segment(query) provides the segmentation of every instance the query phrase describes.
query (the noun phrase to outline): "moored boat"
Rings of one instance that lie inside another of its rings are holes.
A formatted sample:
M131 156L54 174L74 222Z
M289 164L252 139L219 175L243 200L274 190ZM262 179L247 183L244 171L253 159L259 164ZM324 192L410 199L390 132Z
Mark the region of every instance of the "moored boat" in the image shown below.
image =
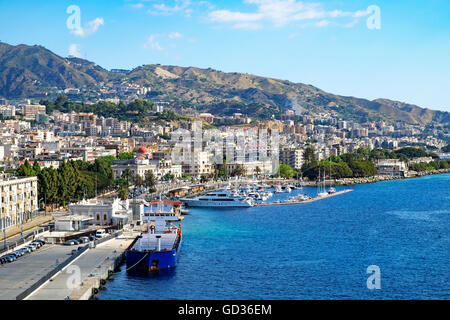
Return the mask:
M160 207L155 210L147 210L142 218L143 221L146 225L146 229L137 239L131 247L126 252L126 261L127 271L151 272L156 272L165 269L170 269L175 267L177 263L178 257L182 242L182 235L181 224L177 227L171 224L179 219L177 214L174 210L164 211Z

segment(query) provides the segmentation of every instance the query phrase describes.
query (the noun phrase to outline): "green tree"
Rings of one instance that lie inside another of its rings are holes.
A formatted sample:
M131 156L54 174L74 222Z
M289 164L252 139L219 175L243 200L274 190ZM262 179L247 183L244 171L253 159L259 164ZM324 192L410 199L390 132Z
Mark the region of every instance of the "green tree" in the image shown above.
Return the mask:
M284 164L281 164L279 168L280 176L284 178L291 178L295 175L295 171L288 165Z
M154 172L149 171L145 173L145 180L144 182L146 187L149 188L154 188L156 183L155 181L155 177L153 173Z
M232 176L245 176L246 174L246 170L243 165L239 164L240 165L237 165L232 174Z
M134 182L136 186L140 186L139 187L144 185L144 180L140 175L136 175L135 180Z
M122 200L127 200L129 197L129 192L128 188L127 188L124 187L119 190L119 198Z
M129 160L133 159L135 153L133 152L122 152L124 153L120 153L117 157L118 160Z

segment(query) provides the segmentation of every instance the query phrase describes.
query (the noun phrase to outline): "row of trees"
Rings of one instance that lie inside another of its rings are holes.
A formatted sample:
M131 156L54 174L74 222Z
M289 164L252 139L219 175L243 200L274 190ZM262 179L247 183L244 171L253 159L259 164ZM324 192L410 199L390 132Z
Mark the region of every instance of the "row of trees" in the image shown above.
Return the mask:
M48 205L64 206L71 202L75 202L85 198L91 198L95 197L97 193L101 193L105 191L110 190L114 187L114 179L111 167L111 163L114 157L105 157L94 160L96 161L92 163L86 162L80 160L64 162L57 170L52 167L41 169L37 161L31 166L28 160L16 170L16 175L25 177L38 176L38 186L39 202Z
M55 101L41 100L39 104L45 105L47 113L49 114L56 110L67 113L72 111L79 112L91 112L99 116L117 118L123 120L134 120L143 116L151 112L153 108L153 102L142 100L135 100L128 104L121 102L117 104L110 102L102 101L95 104L87 104L69 101L66 95L60 95Z
M120 199L124 200L129 198L129 190L132 185L136 187L142 187L144 186L148 188L148 193L152 193L156 192L155 185L156 187L156 179L154 175L151 171L146 172L144 179L139 175L134 175L132 171L127 168L122 174L121 178L116 181L116 185L118 188L118 192Z
M450 159L445 159L443 160L436 160L429 163L422 162L420 163L414 163L409 165L409 169L418 172L430 171L434 170L445 169L449 169L450 167Z

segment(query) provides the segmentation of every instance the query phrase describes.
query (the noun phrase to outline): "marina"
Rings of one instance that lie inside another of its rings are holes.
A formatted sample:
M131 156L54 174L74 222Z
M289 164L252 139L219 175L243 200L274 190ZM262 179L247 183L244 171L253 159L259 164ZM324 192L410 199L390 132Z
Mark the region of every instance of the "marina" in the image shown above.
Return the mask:
M354 186L354 191L304 205L281 205L275 211L273 206L256 206L249 208L232 208L221 210L210 208L192 208L190 214L183 222L183 246L176 268L167 273L157 275L137 276L129 273L123 268L96 298L103 300L132 299L304 299L437 299L446 297L449 270L447 265L448 259L448 203L442 204L442 195L449 197L449 174L445 175ZM384 270L383 290L371 291L366 288L366 267L373 264L378 265ZM300 193L313 197L317 195L317 187L305 187L301 190L275 195L270 201L284 200ZM336 186L337 192L344 191L342 187Z
M346 220L358 220L357 216L350 216L347 211L368 210L360 204L369 202L384 212L390 208L383 202L396 193L396 201L401 198L402 208L419 204L410 204L409 186L420 180L426 182L435 179L442 185L448 179L448 175L406 180L381 182L377 184L356 186L352 189L345 189L341 186L321 188L290 184L281 185L255 184L228 185L216 191L202 191L219 195L224 190L241 198L251 199L251 207L230 207L219 210L215 207L193 207L186 211L180 201L164 199L149 201L144 207L141 224L125 230L123 234L116 235L95 246L90 245L79 254L70 253L71 247L49 244L41 252L21 258L23 262L2 267L7 273L10 267L19 266L17 273L23 267L35 265L40 256L52 254L58 263L64 267L47 279L45 274L59 266L49 263L43 273L31 274L15 288L13 279L1 279L3 299L49 300L76 300L121 298L122 290L130 292L134 298L166 299L171 298L196 299L202 297L225 299L234 298L230 291L219 294L219 274L227 272L232 287L245 293L245 289L240 287L236 269L228 264L239 262L239 269L261 281L261 291L257 298L268 299L271 289L260 277L269 272L261 263L276 267L263 252L270 250L273 256L285 261L283 245L275 250L274 244L279 243L269 231L276 227L284 237L299 239L300 243L288 248L296 251L286 266L295 266L296 271L308 275L311 271L306 267L310 264L319 266L330 257L338 265L343 263L340 258L314 240L318 253L302 250L311 240L306 240L314 234L320 238L324 234L337 232L331 225L338 226ZM180 215L189 211L189 216L183 222L183 233L186 237L185 248L181 254L181 236ZM188 281L193 273L201 284L203 277L207 277L213 286L209 288ZM135 290L135 286L154 290L158 295L142 296ZM290 291L274 298L301 298L303 294ZM67 286L74 281L74 268L79 268L80 282L72 286ZM320 288L322 284L299 281L297 285ZM172 286L187 287L194 287L193 292L179 291ZM297 222L313 226L312 230L305 225L286 230L286 226L295 226ZM350 248L336 239L344 255ZM167 283L174 293L165 290L160 287L160 282ZM280 206L277 212L278 222L273 219L273 206ZM247 247L247 237L252 237L255 248ZM238 247L240 252L233 256L226 252L234 251ZM392 215L404 220L402 212ZM276 242L269 245L265 239L271 239ZM349 293L348 297L362 297L362 293L356 296ZM192 269L202 270L201 276ZM251 268L252 263L262 270ZM255 285L250 281L247 285L251 288ZM278 185L280 193L273 192ZM418 221L429 218L419 216ZM343 197L352 192L352 197ZM268 247L260 247L264 242ZM314 297L324 297L318 293Z
M282 201L278 202L262 203L255 204L255 206L260 207L274 206L289 205L295 205L312 203L318 201L334 197L348 193L354 191L353 189L348 189L340 191L333 193L328 193L325 195L316 197L301 201L292 201L287 202L287 201L282 202Z

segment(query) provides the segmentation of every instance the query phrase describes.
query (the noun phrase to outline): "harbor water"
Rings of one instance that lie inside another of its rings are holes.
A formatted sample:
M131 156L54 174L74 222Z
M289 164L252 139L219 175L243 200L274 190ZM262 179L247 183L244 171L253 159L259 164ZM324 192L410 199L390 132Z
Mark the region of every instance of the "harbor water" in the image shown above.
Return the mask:
M450 174L420 178L355 186L353 192L307 204L284 206L257 207L246 209L192 209L183 222L183 244L176 269L158 275L140 276L127 274L124 267L97 297L101 299L271 299L450 299ZM367 289L367 266L378 265L381 273L381 290L371 290ZM303 192L295 190L290 194L278 194L269 200L283 199L301 192L311 195L316 195L316 188L304 188Z

